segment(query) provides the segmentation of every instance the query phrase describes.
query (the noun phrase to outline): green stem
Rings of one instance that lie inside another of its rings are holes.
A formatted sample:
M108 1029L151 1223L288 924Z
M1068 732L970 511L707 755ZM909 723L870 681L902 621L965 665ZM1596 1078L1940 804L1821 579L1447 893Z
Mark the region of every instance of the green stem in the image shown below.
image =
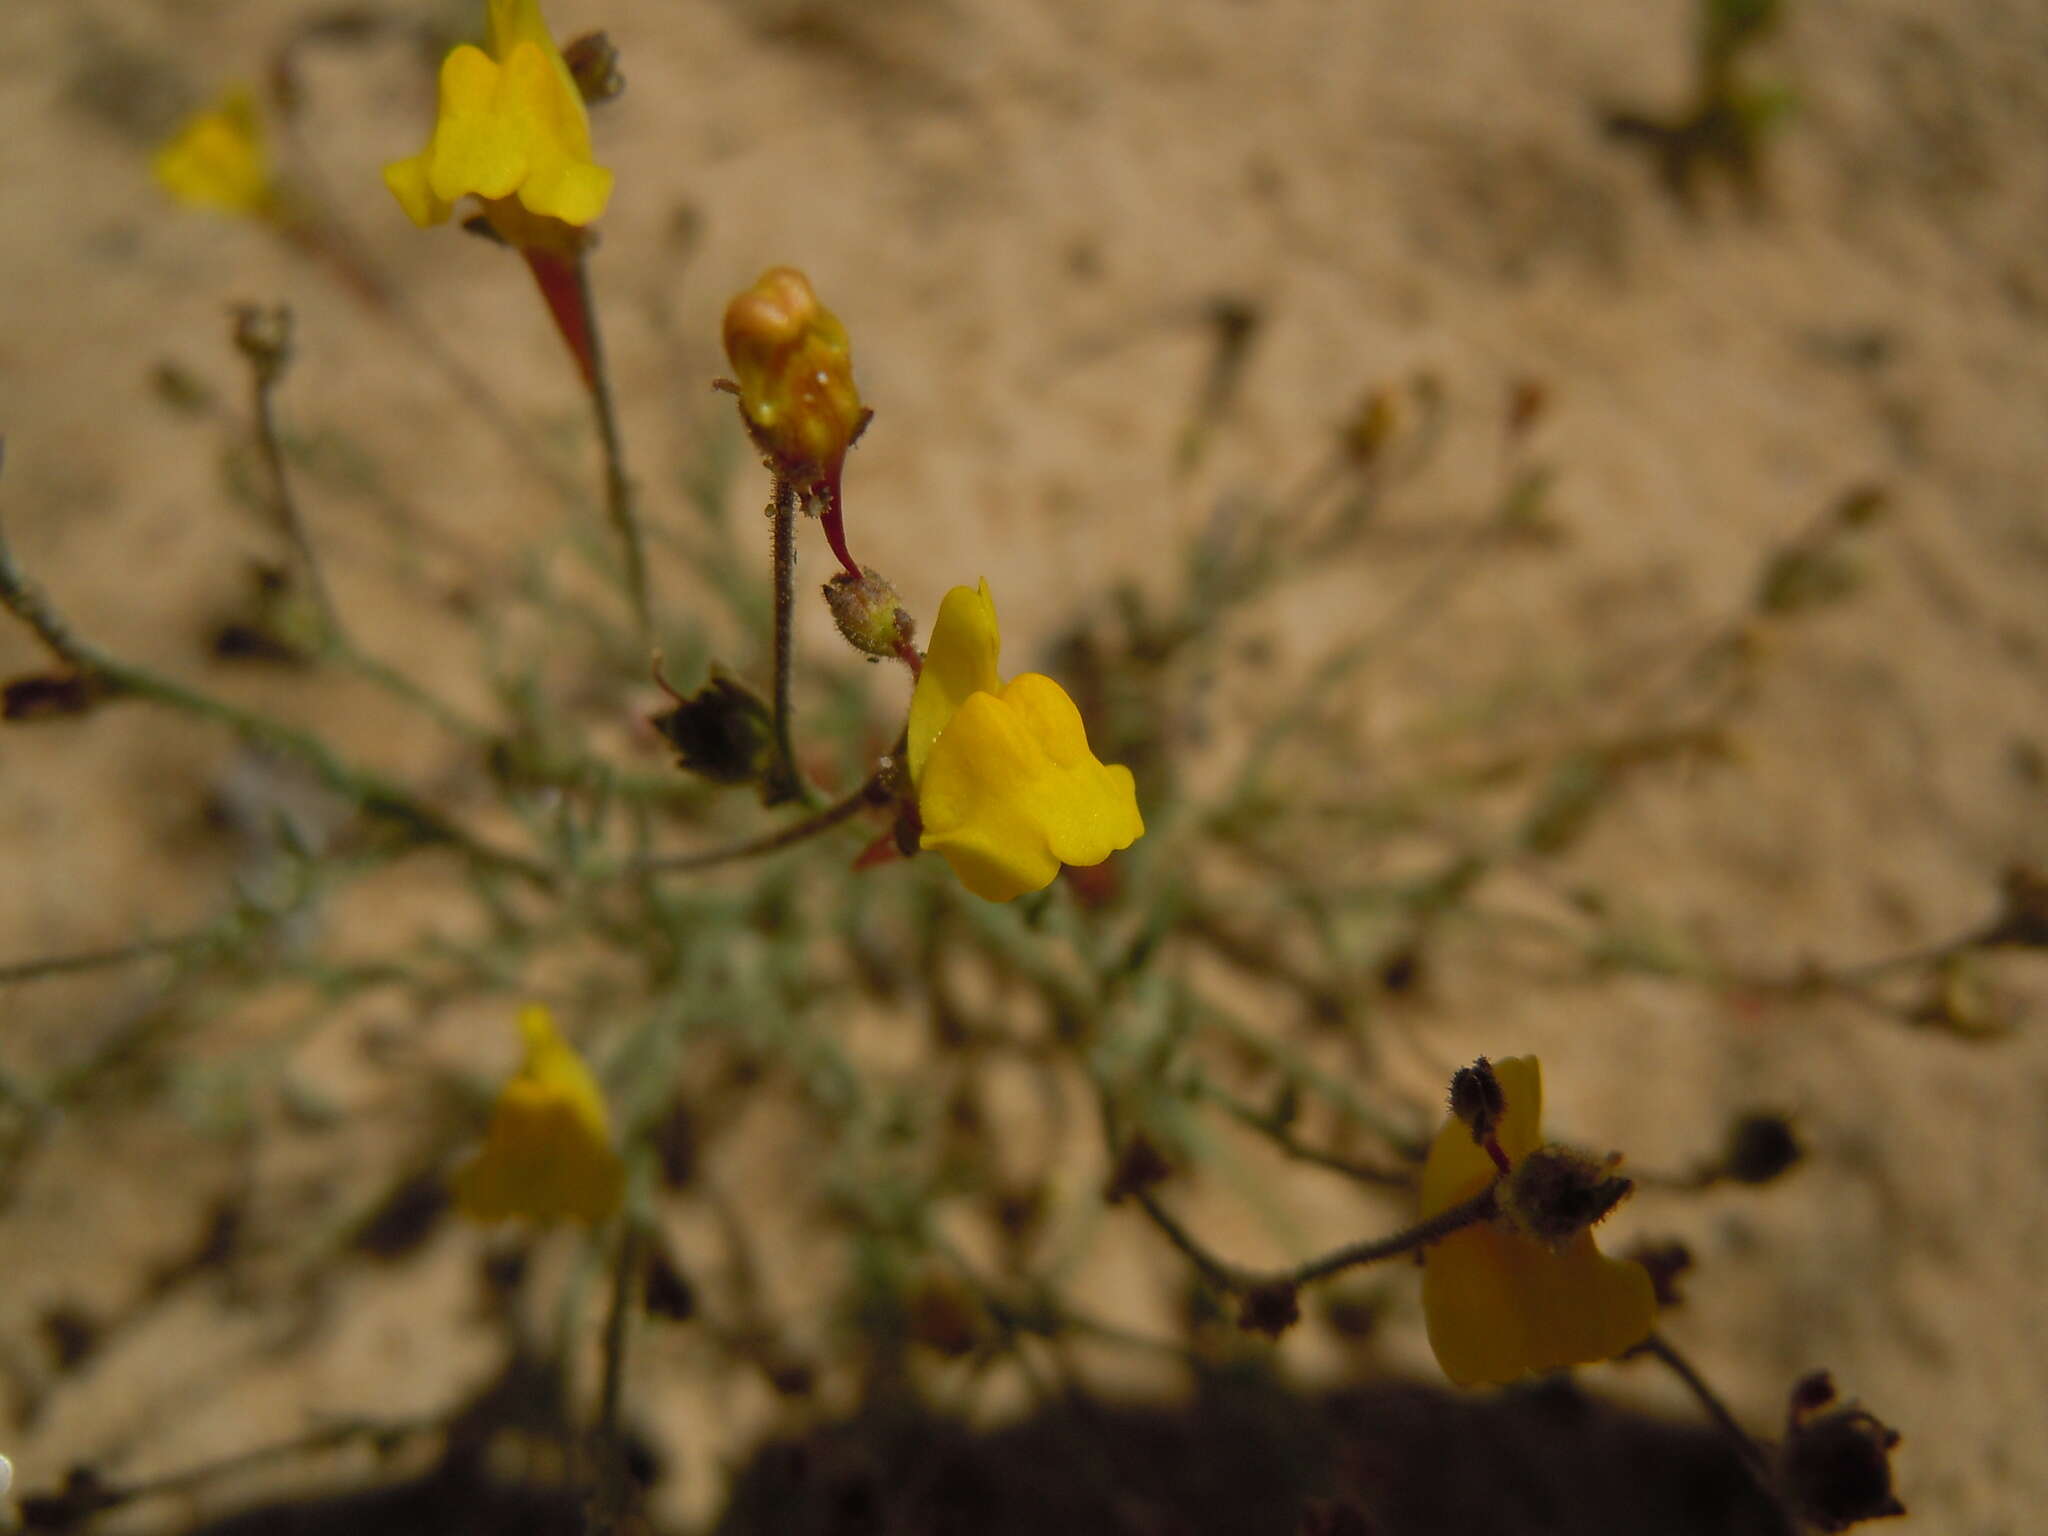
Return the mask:
M171 938L139 941L119 947L54 956L0 965L0 985L4 985L120 966L144 959L168 955L180 955L214 948L222 943L223 936L219 929L210 929Z
M294 494L277 424L274 394L291 359L292 311L283 305L266 312L254 306L242 306L236 313L233 332L236 345L250 364L252 414L257 445L270 483L273 512L290 543L322 625L324 638L331 644L346 646L346 632Z
M554 870L529 856L497 846L468 831L394 781L344 760L321 738L114 657L80 638L21 570L0 531L0 603L35 632L49 651L73 670L98 682L107 694L142 698L227 727L245 740L302 763L328 787L365 811L403 824L417 843L453 846L478 865L516 875L546 889L557 883Z
M624 867L623 874L674 873L697 870L774 853L803 842L847 820L863 808L886 804L890 796L882 774L876 773L848 795L803 820L758 837L700 852L649 857Z
M579 252L573 266L586 334L590 394L604 459L606 510L621 544L628 590L642 645L653 645L653 615L643 533L637 517L625 461L624 446L602 340L587 254Z

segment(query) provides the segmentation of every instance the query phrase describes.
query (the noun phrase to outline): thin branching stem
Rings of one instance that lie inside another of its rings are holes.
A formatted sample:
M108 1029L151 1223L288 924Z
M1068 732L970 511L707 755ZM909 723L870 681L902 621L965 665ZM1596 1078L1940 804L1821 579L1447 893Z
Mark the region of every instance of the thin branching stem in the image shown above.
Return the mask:
M291 311L281 307L267 314L249 307L237 312L235 342L251 364L252 414L257 446L270 482L274 512L289 541L321 621L324 647L336 660L399 699L415 706L442 728L476 746L489 746L497 739L489 728L472 720L402 672L361 650L344 624L299 507L275 409L274 391L291 359Z
M778 475L775 481L771 506L774 603L772 709L775 742L786 786L807 805L816 804L816 796L797 764L792 740L796 545L795 526L801 495L795 483Z
M150 958L200 952L220 946L223 936L218 929L209 928L193 933L160 939L143 940L116 947L0 964L0 985L4 985L117 967Z
M602 1340L602 1363L595 1437L598 1485L593 1529L602 1536L618 1530L629 1498L624 1452L620 1442L625 1365L631 1317L640 1297L640 1279L646 1251L645 1230L638 1216L629 1211L620 1234Z
M249 364L252 418L256 442L268 479L273 513L287 538L321 622L324 637L332 644L346 645L346 631L298 503L289 474L277 420L275 392L292 358L293 315L289 308L280 306L268 311L246 304L235 311L234 342Z
M1213 1254L1148 1191L1134 1191L1133 1198L1149 1219L1214 1287L1238 1296L1269 1287L1300 1287L1356 1268L1415 1252L1456 1232L1490 1219L1497 1211L1496 1190L1490 1186L1474 1197L1394 1234L1341 1247L1290 1269L1264 1272L1229 1263Z
M1688 1359L1660 1334L1653 1333L1636 1347L1636 1352L1648 1355L1658 1360L1674 1373L1697 1400L1722 1433L1731 1441L1749 1467L1768 1488L1766 1457L1756 1441L1740 1425L1729 1410Z
M602 340L587 252L578 254L573 265L585 331L590 394L604 461L606 511L621 545L626 583L641 643L651 647L653 640L653 612L643 532L639 522L626 465L624 446Z
M1399 1168L1365 1162L1304 1143L1284 1120L1263 1111L1214 1085L1204 1083L1202 1093L1225 1110L1233 1118L1270 1140L1274 1146L1292 1159L1334 1172L1365 1184L1388 1188L1412 1188L1419 1177L1414 1167Z
M845 821L864 808L886 804L890 796L884 773L877 771L852 792L801 821L754 838L695 853L660 855L637 861L622 868L623 874L674 873L698 870L774 853L801 843Z
M148 700L193 717L225 726L249 742L302 763L328 787L367 812L402 825L417 844L453 846L479 866L516 875L538 886L553 887L557 878L552 868L528 855L499 846L466 829L398 783L344 759L320 737L113 656L81 638L22 571L0 529L0 604L34 631L53 655L83 677L92 679L107 697L124 696Z

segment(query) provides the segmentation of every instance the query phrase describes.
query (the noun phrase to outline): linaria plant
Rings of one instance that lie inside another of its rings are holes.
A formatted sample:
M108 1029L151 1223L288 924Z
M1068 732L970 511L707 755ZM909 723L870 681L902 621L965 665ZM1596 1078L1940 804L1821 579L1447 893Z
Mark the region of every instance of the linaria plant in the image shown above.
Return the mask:
M109 1114L156 1090L210 1026L260 1009L287 1021L253 1047L211 1053L209 1106L239 1105L238 1133L298 1150L353 1111L317 1103L300 1054L374 1005L427 1035L452 1020L488 1074L386 1040L375 1067L403 1135L323 1177L308 1219L234 1209L213 1252L255 1244L309 1322L327 1283L437 1243L470 1245L499 1355L491 1386L438 1414L327 1425L280 1454L431 1443L447 1488L499 1477L589 1530L645 1529L651 1472L640 1408L677 1372L835 1410L970 1415L986 1397L1053 1405L1088 1392L1103 1359L1163 1360L1212 1385L1227 1362L1285 1360L1310 1311L1345 1308L1465 1392L1566 1372L1667 1370L1689 1391L1760 1510L1829 1530L1895 1512L1889 1426L1802 1383L1777 1444L1749 1427L1778 1404L1725 1403L1682 1349L1681 1250L1608 1238L1605 1223L1653 1232L1676 1203L1712 1186L1759 1187L1795 1171L1804 1149L1781 1107L1759 1104L1688 1174L1639 1174L1596 1124L1547 1125L1541 1070L1521 1042L1426 1082L1383 1051L1384 1029L1472 946L1508 934L1589 990L1623 975L1807 1001L1846 996L1890 1027L1995 1034L1997 1010L1969 986L2007 950L2048 945L2042 876L2016 867L1978 927L1892 961L1742 975L1620 900L1519 919L1490 900L1512 871L1555 870L1635 776L1676 761L1711 773L1740 725L1774 637L1848 598L1885 504L1876 487L1848 487L1762 562L1751 594L1688 653L1676 684L1633 718L1568 719L1535 748L1480 733L1470 753L1368 773L1344 728L1346 690L1444 613L1443 593L1557 544L1552 468L1533 446L1546 394L1523 381L1483 429L1507 444L1498 482L1412 596L1281 680L1242 675L1246 636L1310 576L1359 567L1462 423L1433 379L1346 380L1320 456L1289 490L1237 502L1133 587L1072 573L1060 630L1018 620L1005 543L992 541L928 610L855 553L888 509L860 492L860 447L872 434L947 430L896 416L855 382L861 287L841 272L825 297L796 265L725 274L723 420L686 498L632 481L595 299L596 232L616 192L601 104L618 85L609 44L556 39L535 0L490 0L480 40L446 53L422 149L382 169L400 211L435 240L454 219L520 258L567 350L602 472L576 532L597 584L535 567L467 606L486 656L485 708L452 702L379 645L324 555L335 470L286 421L300 334L282 307L243 305L229 335L249 384L241 489L266 518L265 609L217 651L368 690L392 733L432 740L441 771L410 776L313 710L271 713L232 670L213 683L100 642L103 615L57 603L0 537L0 600L47 656L3 695L11 728L80 728L119 710L179 716L225 733L320 790L325 825L279 833L265 877L219 892L210 921L103 952L7 957L0 988L103 970L147 970L163 1001L96 1055L0 1077L0 1192L16 1189L64 1118ZM314 257L340 249L240 89L164 144L154 174L177 201L291 230ZM169 1479L43 1475L28 1510L48 1530L234 1474L233 1461ZM1136 1326L1099 1296L1089 1254L1131 1238L1189 1300L1183 1321ZM396 908L370 948L340 942L336 910L413 878L434 895L430 922ZM1265 1157L1341 1183L1346 1215L1302 1223L1264 1190ZM1216 1188L1249 1189L1264 1258L1213 1232ZM822 603L848 648L799 657L799 610ZM1226 306L1232 378L1260 318L1247 299ZM1229 390L1209 389L1189 442L1227 430ZM331 266L390 314L383 283L352 257ZM527 1437L516 1476L498 1467L501 1430ZM766 524L728 513L738 475ZM1321 1503L1303 1528L1354 1529ZM1553 1082L1585 1069L1549 1051Z

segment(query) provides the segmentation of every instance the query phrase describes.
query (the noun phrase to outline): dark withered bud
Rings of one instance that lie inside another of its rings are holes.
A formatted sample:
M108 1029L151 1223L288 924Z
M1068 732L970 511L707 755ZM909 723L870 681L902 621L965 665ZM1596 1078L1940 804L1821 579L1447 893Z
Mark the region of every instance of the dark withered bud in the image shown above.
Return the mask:
M1420 938L1401 943L1382 957L1377 964L1377 979L1382 990L1393 996L1407 996L1419 992L1427 983L1429 972L1426 951Z
M1560 1248L1605 1217L1632 1189L1632 1181L1614 1174L1618 1155L1600 1159L1550 1143L1526 1155L1501 1182L1499 1200L1501 1210L1523 1233L1553 1248Z
M235 346L252 365L259 385L267 387L282 375L292 356L293 314L287 306L277 306L272 308L243 304L233 310L232 340Z
M1865 1521L1902 1515L1907 1511L1893 1491L1890 1453L1902 1439L1897 1432L1854 1403L1827 1409L1834 1398L1833 1386L1823 1371L1802 1379L1792 1394L1787 1438L1779 1452L1779 1480L1792 1507L1813 1529L1833 1534Z
M619 69L619 51L604 31L596 31L573 38L562 49L563 60L584 103L594 106L613 100L624 91L625 81Z
M872 658L890 658L902 655L911 645L916 628L893 586L871 568L863 567L859 581L844 572L836 573L823 585L823 593L838 630L855 649Z
M744 684L715 667L705 686L690 696L673 695L677 707L650 720L677 751L679 767L721 785L762 784L770 777L777 761L771 713L768 704Z
M1141 1132L1133 1135L1126 1144L1104 1188L1104 1200L1110 1204L1116 1204L1132 1195L1149 1190L1171 1176L1171 1166L1150 1139Z
M1373 391L1358 408L1343 429L1341 443L1345 456L1359 469L1369 468L1379 461L1398 428L1399 414L1394 395L1390 389L1382 387Z
M1844 493L1835 505L1833 515L1837 524L1846 529L1859 529L1872 525L1886 515L1890 508L1890 496L1884 487L1873 484L1855 486Z
M1681 1306L1684 1302L1678 1283L1693 1267L1694 1257L1685 1243L1675 1240L1640 1240L1620 1256L1641 1265L1650 1277L1659 1309Z
M1035 1182L997 1190L990 1196L990 1213L1005 1242L1021 1252L1042 1233L1050 1203L1049 1192L1044 1184Z
M986 1323L982 1308L954 1275L933 1271L918 1282L907 1297L907 1327L911 1340L947 1358L957 1358L971 1353L982 1341Z
M1283 1279L1253 1286L1241 1298L1238 1318L1239 1328L1277 1339L1300 1318L1296 1285Z
M1803 1375L1794 1385L1788 1396L1788 1422L1794 1429L1806 1418L1836 1401L1837 1392L1830 1373L1825 1370L1816 1370Z
M0 720L16 723L35 723L84 716L108 694L101 680L86 674L66 671L24 676L8 682L0 693Z
M2001 910L1984 942L1989 945L2048 949L2048 871L2023 863L2015 863L2006 869L2001 880Z
M653 1129L651 1139L662 1184L668 1189L681 1190L691 1187L697 1176L700 1160L700 1135L696 1117L686 1099L679 1094Z
M694 1286L683 1271L666 1241L656 1235L647 1259L644 1280L643 1303L649 1315L673 1322L685 1322L695 1315L698 1303Z
M1524 436L1538 423L1549 407L1550 389L1541 379L1525 375L1514 380L1509 387L1505 416L1506 434L1512 440Z
M1449 1095L1450 1114L1471 1130L1475 1143L1483 1144L1494 1136L1506 1108L1504 1092L1487 1058L1481 1056L1469 1067L1459 1069L1452 1078Z
M1740 1116L1731 1124L1718 1172L1725 1178L1745 1184L1762 1185L1773 1181L1798 1164L1805 1152L1789 1120L1780 1114L1752 1110Z

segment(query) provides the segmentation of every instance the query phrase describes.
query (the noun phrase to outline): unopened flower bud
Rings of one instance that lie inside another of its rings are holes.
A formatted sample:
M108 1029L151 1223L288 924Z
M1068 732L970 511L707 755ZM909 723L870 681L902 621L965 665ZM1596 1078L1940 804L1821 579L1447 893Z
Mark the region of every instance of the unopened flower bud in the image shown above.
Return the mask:
M1116 1204L1133 1195L1147 1191L1171 1176L1171 1166L1150 1139L1140 1131L1127 1142L1105 1186L1104 1197L1106 1203Z
M892 585L871 568L863 567L859 580L843 572L836 573L824 584L823 592L837 628L852 646L871 658L888 658L902 655L914 639L915 624Z
M1493 1136L1506 1109L1505 1095L1488 1059L1482 1056L1470 1066L1458 1070L1451 1079L1449 1105L1451 1115L1469 1128L1476 1143L1483 1143Z
M1617 1155L1600 1159L1551 1143L1538 1148L1520 1160L1500 1185L1499 1205L1510 1221L1526 1235L1558 1250L1605 1217L1633 1188L1631 1180L1616 1175Z
M1985 941L1987 945L2048 949L2048 872L2026 863L2015 863L2006 869L2001 880L2002 909Z
M778 474L807 491L820 486L835 498L845 455L869 416L853 381L849 337L838 318L821 304L803 272L781 266L764 273L754 286L732 300L725 313L723 342L735 374L742 414L756 443Z

